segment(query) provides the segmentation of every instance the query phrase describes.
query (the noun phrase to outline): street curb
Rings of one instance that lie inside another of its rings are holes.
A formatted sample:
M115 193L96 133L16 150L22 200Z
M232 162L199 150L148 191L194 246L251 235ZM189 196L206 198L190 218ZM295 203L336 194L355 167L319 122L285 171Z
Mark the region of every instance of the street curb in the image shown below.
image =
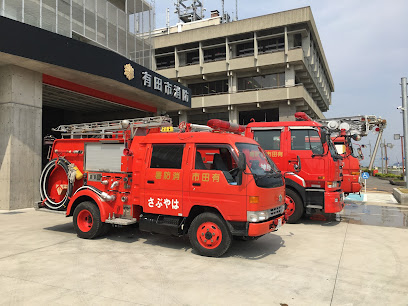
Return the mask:
M406 193L401 192L398 188L394 188L392 193L395 199L402 205L408 205L408 194Z

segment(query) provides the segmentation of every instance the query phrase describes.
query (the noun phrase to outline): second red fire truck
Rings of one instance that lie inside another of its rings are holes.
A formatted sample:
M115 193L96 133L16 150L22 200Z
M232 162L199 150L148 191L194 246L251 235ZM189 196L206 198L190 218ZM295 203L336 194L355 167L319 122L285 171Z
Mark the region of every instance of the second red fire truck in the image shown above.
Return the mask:
M305 113L296 113L295 117L300 121L274 122L251 122L246 127L245 135L257 141L265 150L284 174L286 183L286 196L287 212L289 216L289 223L295 223L306 213L322 212L327 213L338 213L344 208L344 196L341 188L342 174L342 158L337 152L325 127L309 118Z

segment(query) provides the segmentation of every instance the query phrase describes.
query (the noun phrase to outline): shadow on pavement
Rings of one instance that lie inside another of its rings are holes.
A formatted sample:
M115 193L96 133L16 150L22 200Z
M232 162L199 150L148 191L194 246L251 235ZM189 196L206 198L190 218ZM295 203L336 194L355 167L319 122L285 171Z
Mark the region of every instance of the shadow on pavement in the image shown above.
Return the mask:
M139 231L139 230L136 226L130 227L113 227L108 233L97 238L94 240L101 240L105 239L120 242L130 243L141 242L145 244L156 246L165 249L183 250L185 252L191 251L193 254L197 254L192 248L188 236L178 237L169 236L161 234L153 234ZM279 248L284 247L284 240L279 236L272 233L261 237L257 240L241 241L233 240L231 248L221 257L223 258L234 257L255 260L261 259L276 253ZM72 223L66 223L44 228L46 230L58 232L69 233L76 236Z
M44 229L46 230L60 232L67 233L71 233L76 235L75 230L74 230L72 222L70 222L68 223L60 224L53 226L45 228Z

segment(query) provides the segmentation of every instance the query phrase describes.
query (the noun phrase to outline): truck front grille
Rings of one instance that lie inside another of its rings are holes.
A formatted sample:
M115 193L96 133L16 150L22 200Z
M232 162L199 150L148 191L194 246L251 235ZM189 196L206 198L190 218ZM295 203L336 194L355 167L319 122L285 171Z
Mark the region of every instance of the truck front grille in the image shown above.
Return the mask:
M270 210L270 215L269 217L271 218L275 216L283 214L285 210L285 205L280 205L282 206L276 207Z

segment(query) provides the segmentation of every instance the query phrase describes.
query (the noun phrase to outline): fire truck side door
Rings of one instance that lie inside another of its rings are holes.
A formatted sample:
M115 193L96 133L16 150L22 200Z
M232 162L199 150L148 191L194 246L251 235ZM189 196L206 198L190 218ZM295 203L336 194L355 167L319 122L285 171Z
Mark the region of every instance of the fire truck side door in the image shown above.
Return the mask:
M247 181L244 174L242 184L238 185L236 180L236 175L239 171L230 171L237 167L237 161L232 152L232 148L227 145L197 145L193 152L193 160L191 174L189 180L189 203L191 206L198 205L215 207L223 214L226 219L246 220L246 185Z
M304 178L308 187L321 188L325 187L322 183L325 179L319 178L325 175L325 168L324 157L321 155L317 155L313 156L312 147L314 147L316 151L323 153L323 148L319 134L317 130L313 128L303 127L290 127L290 136L288 144L288 155L289 171L295 171L294 166L297 162L297 156L299 156L301 163L301 169L299 175Z
M144 212L158 214L181 216L183 204L183 194L182 190L183 184L183 171L182 167L183 161L184 144L153 144L150 153L149 160L146 171L144 184L145 188L144 205Z

